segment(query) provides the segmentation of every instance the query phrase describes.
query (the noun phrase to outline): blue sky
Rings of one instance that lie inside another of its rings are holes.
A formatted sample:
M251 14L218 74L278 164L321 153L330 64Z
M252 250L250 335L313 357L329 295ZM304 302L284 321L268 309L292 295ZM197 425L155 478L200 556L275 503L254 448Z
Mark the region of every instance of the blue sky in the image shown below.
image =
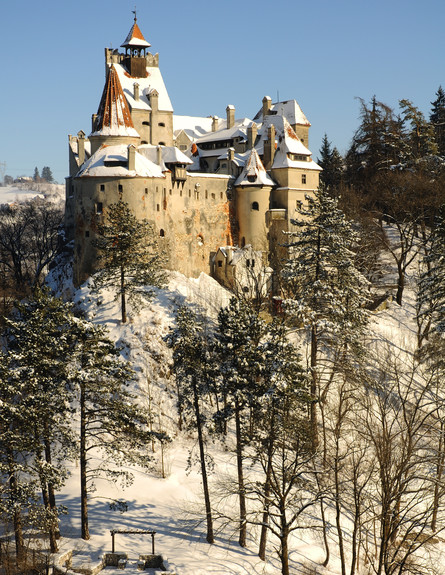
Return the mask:
M139 26L152 47L151 52L160 54L160 67L176 114L225 117L225 107L232 103L236 108L236 117L253 117L260 107L263 95L297 100L311 123L310 148L317 159L324 132L341 153L346 152L359 120L359 96L369 102L372 96L396 109L401 98L411 99L427 116L439 85L445 86L445 2L441 0L376 0L365 2L358 0L274 0L224 0L165 1L141 0L136 4ZM120 47L132 25L135 0L9 1L3 0L0 7L0 37L2 41L4 66L0 87L0 165L6 163L6 173L13 176L32 175L35 167L50 166L57 181L63 182L68 170L67 134L76 134L81 129L89 134L92 114L96 113L104 83L104 47Z

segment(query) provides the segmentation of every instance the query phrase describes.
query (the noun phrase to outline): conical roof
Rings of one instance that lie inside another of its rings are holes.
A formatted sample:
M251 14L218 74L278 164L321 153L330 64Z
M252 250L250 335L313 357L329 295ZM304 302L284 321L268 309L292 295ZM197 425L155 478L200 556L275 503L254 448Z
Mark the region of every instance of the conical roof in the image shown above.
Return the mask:
M245 187L246 186L275 186L275 183L267 173L255 148L253 148L241 173L235 183L235 186Z
M142 48L147 48L152 45L146 41L138 25L137 24L137 20L135 16L134 23L123 44L120 45L125 48L129 47Z
M98 110L95 126L95 130L92 135L128 136L139 137L139 133L135 130L128 105L121 86L117 72L113 65L109 69L106 82Z

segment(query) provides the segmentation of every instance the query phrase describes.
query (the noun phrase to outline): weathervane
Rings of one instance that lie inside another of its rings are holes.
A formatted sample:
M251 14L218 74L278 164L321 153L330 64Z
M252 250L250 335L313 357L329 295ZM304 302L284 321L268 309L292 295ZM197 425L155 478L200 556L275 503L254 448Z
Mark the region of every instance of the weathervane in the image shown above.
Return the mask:
M136 5L135 8L132 12L134 15L134 19L135 23L137 21L136 10Z

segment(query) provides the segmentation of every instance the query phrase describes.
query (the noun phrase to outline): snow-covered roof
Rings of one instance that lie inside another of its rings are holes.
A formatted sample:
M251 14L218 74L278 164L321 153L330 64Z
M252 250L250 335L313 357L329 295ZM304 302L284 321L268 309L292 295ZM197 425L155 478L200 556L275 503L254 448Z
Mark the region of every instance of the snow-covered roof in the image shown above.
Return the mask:
M151 46L145 39L138 25L137 24L137 20L135 16L134 23L123 44L121 44L121 47L130 47L147 48Z
M176 136L181 131L183 131L193 140L203 136L212 130L213 117L195 117L189 116L173 115L173 130Z
M153 162L137 151L135 153L135 170L128 170L128 146L124 144L112 146L103 146L96 151L83 165L75 177L132 177L161 178L165 177L160 166Z
M307 126L311 125L304 114L296 100L295 99L286 101L274 103L271 106L269 114L274 115L279 115L283 116L288 120L290 124L295 125L295 124ZM254 118L255 122L263 122L263 112L261 108Z
M137 78L131 77L127 70L121 64L117 63L114 66L118 75L124 93L128 103L132 109L151 110L149 100L149 96L152 91L156 90L158 94L158 109L162 111L169 111L173 112L173 108L164 82L159 68L152 66L146 68L146 78ZM134 100L134 85L136 82L139 86L139 100Z
M108 70L107 78L99 106L94 132L90 136L124 136L139 137L139 133L135 130L128 105L123 93L122 87L115 67L113 64Z
M235 186L275 186L275 183L267 173L262 163L256 150L252 148L248 159L241 173L235 182Z
M231 128L225 128L208 134L204 136L197 141L197 144L215 141L228 140L232 139L237 137L246 138L247 131L247 127L252 124L252 120L246 118L236 120L234 126Z
M176 146L156 146L149 144L144 144L138 147L138 152L154 163L157 163L158 149L160 150L163 164L175 164L173 163L182 164L193 164L192 160L182 152Z

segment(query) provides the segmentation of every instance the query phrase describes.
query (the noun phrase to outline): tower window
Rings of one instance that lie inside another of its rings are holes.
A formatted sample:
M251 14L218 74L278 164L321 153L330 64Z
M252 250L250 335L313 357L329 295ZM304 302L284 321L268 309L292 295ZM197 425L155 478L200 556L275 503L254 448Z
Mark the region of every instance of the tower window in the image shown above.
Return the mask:
M98 214L102 214L103 210L103 203L101 202L97 202L95 205L95 213Z
M124 192L123 191L123 186L119 184L118 187L119 194L120 193Z
M258 202L254 201L253 203L252 201L251 209L257 211L259 211L259 206Z
M165 233L164 229L160 229L159 236L161 237L165 237Z
M100 191L103 192L105 191L105 186L106 185L102 184L100 186Z
M89 230L86 230L85 232L85 236L87 239L90 235L90 234Z
M306 174L302 174L302 184L306 184Z
M163 122L159 122L158 125L160 127L165 127L165 123Z
M150 124L148 121L144 121L143 120L142 125L147 126L151 125Z

